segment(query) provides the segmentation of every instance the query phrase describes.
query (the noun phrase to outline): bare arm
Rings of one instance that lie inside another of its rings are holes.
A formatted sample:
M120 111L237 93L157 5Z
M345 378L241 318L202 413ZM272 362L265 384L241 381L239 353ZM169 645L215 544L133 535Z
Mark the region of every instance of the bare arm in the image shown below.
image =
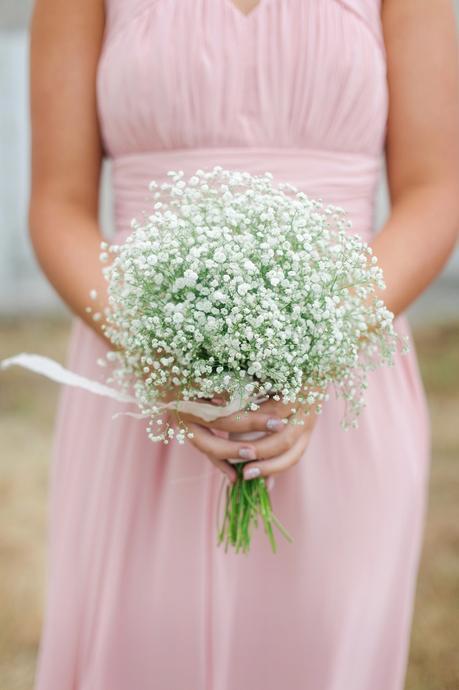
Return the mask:
M389 187L392 204L392 212L386 224L373 242L373 248L384 271L387 287L382 296L389 308L397 314L405 309L439 273L454 247L459 228L459 78L456 27L453 9L450 0L383 0L383 24L388 63L388 77L390 101L386 152Z
M32 187L29 212L30 235L36 255L47 277L71 309L100 333L101 322L96 322L84 310L90 302L89 293L92 288L97 290L104 305L106 297L105 281L102 276L99 258L101 237L98 225L98 195L102 154L96 107L96 71L104 27L103 0L37 0L31 26L31 51Z

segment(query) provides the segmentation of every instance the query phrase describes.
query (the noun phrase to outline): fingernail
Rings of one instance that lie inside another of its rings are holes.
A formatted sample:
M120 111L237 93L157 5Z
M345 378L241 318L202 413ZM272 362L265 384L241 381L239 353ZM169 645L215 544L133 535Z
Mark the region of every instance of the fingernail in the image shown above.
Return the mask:
M241 458L249 460L253 460L256 459L256 454L254 450L252 448L248 447L241 447L238 453Z
M267 429L271 430L272 431L278 431L282 428L283 428L284 424L282 420L277 418L271 418L267 420L266 425Z
M244 471L244 479L252 479L257 477L260 476L261 472L259 468L255 467L252 467L245 470Z

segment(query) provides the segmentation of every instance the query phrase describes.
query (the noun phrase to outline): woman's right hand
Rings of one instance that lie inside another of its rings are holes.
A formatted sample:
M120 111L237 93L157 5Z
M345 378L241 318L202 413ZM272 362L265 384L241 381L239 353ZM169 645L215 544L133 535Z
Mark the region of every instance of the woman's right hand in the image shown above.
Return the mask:
M194 436L188 439L195 447L208 457L212 464L225 474L232 484L236 479L237 475L234 465L234 459L244 462L257 460L257 453L255 444L247 440L236 441L228 438L228 433L264 432L269 435L285 429L285 419L290 415L290 408L286 407L281 410L277 409L275 415L269 413L269 408L248 412L239 411L227 416L220 417L212 421L206 421L193 415L172 410L168 410L171 422L180 425L185 425ZM217 399L213 399L212 403L217 404ZM233 459L233 464L229 462L228 458Z

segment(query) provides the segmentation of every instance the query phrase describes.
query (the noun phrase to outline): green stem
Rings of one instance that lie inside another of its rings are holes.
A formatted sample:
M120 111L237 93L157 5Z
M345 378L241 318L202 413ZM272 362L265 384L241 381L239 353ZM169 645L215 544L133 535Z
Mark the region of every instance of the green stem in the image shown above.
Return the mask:
M273 513L271 502L264 478L260 478L248 481L244 479L243 474L244 463L236 463L234 466L237 472L237 481L232 485L227 487L225 510L223 522L218 535L218 545L225 541L225 553L231 544L237 553L241 551L246 554L250 549L251 533L254 526L258 528L258 517L260 517L274 553L276 553L276 542L273 530L273 526L277 527L283 536L292 544L293 539Z

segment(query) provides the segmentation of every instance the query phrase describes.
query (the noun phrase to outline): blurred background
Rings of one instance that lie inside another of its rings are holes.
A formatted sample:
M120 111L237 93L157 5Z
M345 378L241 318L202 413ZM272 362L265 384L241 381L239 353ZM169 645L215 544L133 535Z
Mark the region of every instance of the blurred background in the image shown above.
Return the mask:
M459 690L459 395L459 249L434 285L421 297L409 312L432 416L433 434L433 453L428 516L417 593L406 690ZM2 374L0 380L0 690L25 690L32 687L44 600L47 516L47 489L53 422L59 387L42 378L15 368ZM29 139L27 79L28 47L28 24L33 0L0 0L0 359L20 351L39 352L64 362L70 316L38 269L29 244L27 229L27 208L29 188ZM105 166L102 183L101 224L108 234L111 228L109 169ZM386 186L382 177L375 212L375 228L381 227L388 213ZM455 0L456 10L459 15L459 0Z

